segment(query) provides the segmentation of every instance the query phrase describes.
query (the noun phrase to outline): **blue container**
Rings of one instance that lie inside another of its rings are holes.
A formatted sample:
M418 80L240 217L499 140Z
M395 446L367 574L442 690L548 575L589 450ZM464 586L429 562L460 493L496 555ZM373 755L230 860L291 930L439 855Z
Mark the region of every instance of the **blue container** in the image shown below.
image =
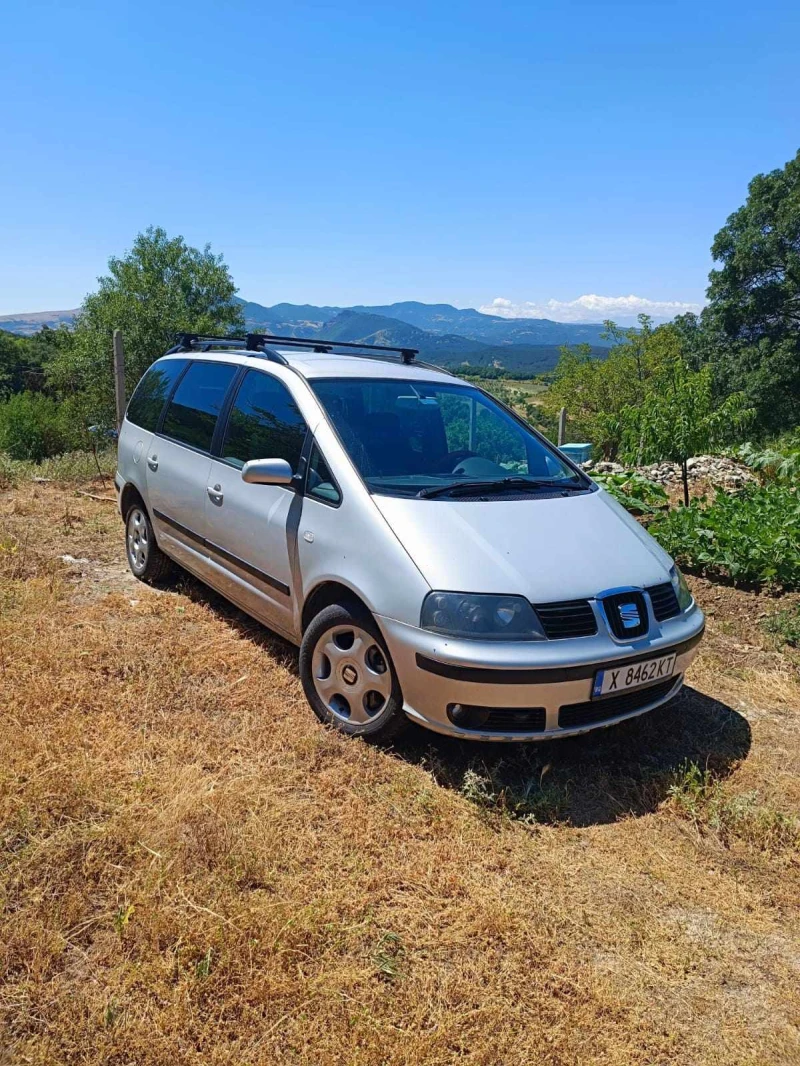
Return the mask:
M575 463L580 464L588 461L591 457L593 447L591 443L569 443L561 446L560 450Z

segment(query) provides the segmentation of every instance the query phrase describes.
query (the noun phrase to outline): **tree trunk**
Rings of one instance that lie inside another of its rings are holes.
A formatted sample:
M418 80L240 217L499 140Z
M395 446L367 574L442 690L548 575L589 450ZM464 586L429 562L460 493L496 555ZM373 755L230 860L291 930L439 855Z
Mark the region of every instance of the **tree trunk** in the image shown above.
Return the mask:
M681 466L683 484L684 506L689 507L689 496L688 473L687 461L682 459Z

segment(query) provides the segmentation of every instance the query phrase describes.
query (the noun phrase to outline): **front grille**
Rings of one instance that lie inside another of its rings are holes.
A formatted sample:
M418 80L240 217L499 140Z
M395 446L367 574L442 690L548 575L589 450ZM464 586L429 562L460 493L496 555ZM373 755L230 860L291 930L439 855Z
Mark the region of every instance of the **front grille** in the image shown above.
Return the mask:
M649 620L645 601L642 592L625 592L603 597L601 602L612 633L618 640L627 640L634 639L647 633L649 626Z
M541 623L546 635L549 639L561 639L594 635L597 631L597 625L594 613L588 600L575 600L534 605L534 609Z
M502 708L471 705L450 704L448 708L448 717L461 728L486 732L522 733L531 732L543 732L546 724L546 708Z
M568 728L596 723L638 710L666 696L677 683L677 677L673 677L653 685L597 700L562 706L559 711L559 728Z
M670 582L645 589L650 597L655 618L660 622L680 614L680 608L676 593L672 584Z

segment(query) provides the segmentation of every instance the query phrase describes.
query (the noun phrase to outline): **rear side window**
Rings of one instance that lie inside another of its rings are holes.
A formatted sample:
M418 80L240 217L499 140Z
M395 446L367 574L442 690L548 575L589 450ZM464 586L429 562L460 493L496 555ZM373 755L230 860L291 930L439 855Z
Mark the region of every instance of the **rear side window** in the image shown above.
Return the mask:
M239 367L230 364L193 362L179 384L167 409L162 430L163 434L175 440L205 451L210 450L216 424L228 389Z
M221 458L241 468L248 460L278 458L285 459L296 473L306 432L306 424L287 388L275 378L255 370L250 370L243 379L230 412Z
M145 373L135 390L127 409L126 416L128 420L141 428L151 432L155 432L164 405L174 383L187 364L187 360L169 359L155 364Z

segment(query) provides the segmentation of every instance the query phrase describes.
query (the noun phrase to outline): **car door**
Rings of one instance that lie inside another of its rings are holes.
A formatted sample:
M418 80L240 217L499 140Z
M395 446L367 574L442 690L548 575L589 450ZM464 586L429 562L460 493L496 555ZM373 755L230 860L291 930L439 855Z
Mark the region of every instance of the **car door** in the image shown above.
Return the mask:
M180 379L166 409L158 432L150 439L146 457L147 496L159 543L180 562L203 576L207 567L205 503L211 463L211 450L218 419L228 391L239 370L238 366L217 361L192 361Z
M295 633L293 563L296 556L296 530L303 501L296 486L248 484L241 479L243 463L253 459L282 458L298 473L307 425L287 386L270 373L250 368L239 382L216 457L212 460L206 500L206 536L210 560L216 571L215 582L225 594L268 625L292 637Z

